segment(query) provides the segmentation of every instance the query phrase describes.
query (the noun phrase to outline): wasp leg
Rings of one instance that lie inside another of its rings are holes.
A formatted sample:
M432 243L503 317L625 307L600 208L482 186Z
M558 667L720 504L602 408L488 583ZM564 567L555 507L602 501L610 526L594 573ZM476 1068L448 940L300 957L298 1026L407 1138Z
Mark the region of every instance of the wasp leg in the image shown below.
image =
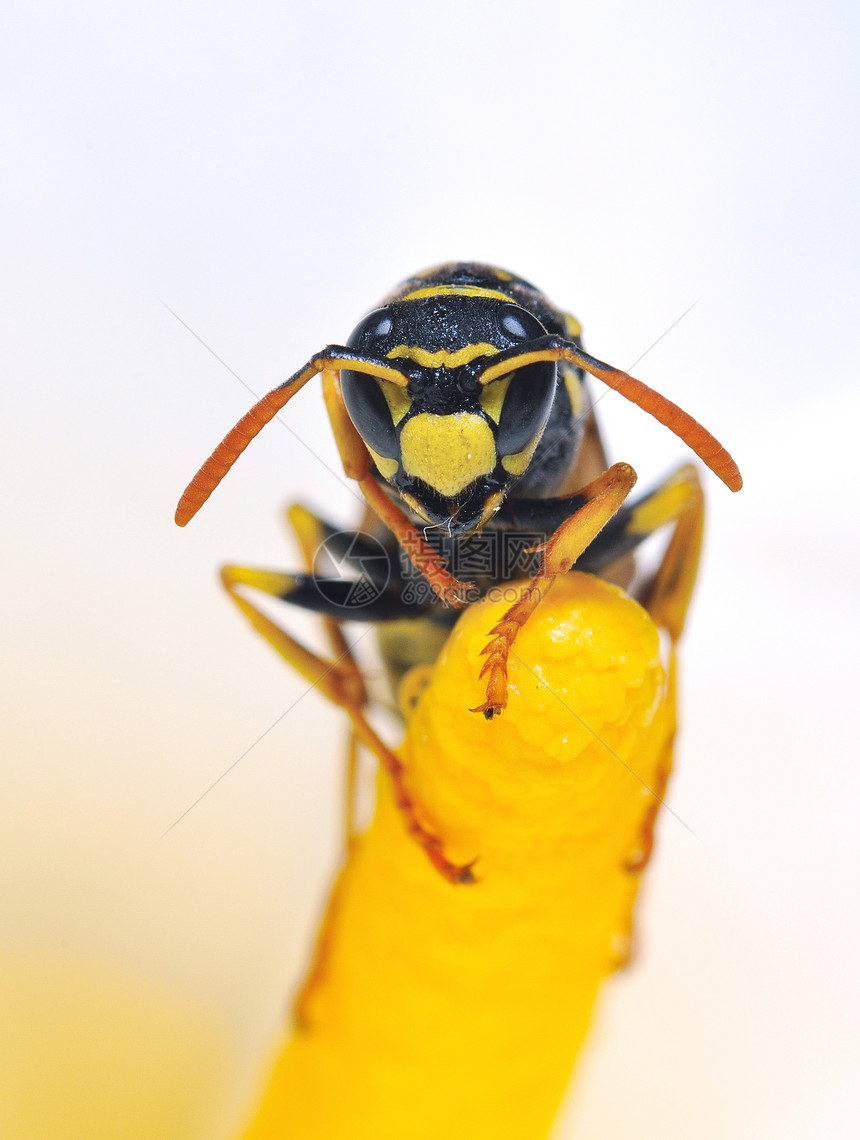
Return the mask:
M405 600L402 589L394 585L384 588L367 577L352 578L330 578L309 574L282 574L283 589L277 596L283 601L309 611L324 615L342 622L378 623L406 618L413 619L422 617L429 611L438 611L439 607L422 600Z
M337 917L343 895L344 875L345 867L342 867L335 880L329 896L326 912L326 920L322 922L318 930L307 971L291 1003L293 1024L298 1033L309 1033L313 1028L313 1010L315 995L324 984L328 973L330 957L330 949L334 941L339 925Z
M624 869L631 874L641 874L648 864L653 853L655 824L659 810L662 805L672 767L672 750L673 738L670 738L662 755L649 792L651 793L647 808L640 824L637 838L624 863ZM669 684L669 700L674 701L675 686L674 671L672 669Z
M323 396L344 471L348 478L360 481L367 475L371 468L371 458L366 445L348 415L342 393L339 370L334 367L323 370L322 377Z
M674 643L678 641L682 633L695 582L701 549L704 520L704 499L697 468L687 464L667 480L649 499L644 501L631 517L630 526L634 532L651 533L659 527L674 522L673 533L662 561L653 579L645 591L642 604L659 627L666 629Z
M449 605L459 608L471 601L469 594L475 590L473 583L459 581L447 569L439 553L422 538L419 532L399 508L388 497L373 475L368 475L360 480L359 485L369 505L382 522L394 535L400 546L418 570L427 580L438 597Z
M636 500L621 507L577 560L573 569L602 576L605 569L630 554L659 527L675 521L685 509L689 495L681 488L692 479L697 479L695 466L687 465L655 488ZM546 499L508 498L493 520L493 528L549 536L588 501L583 491L566 497Z
M399 566L397 555L386 548L377 538L363 530L346 530L333 524L300 505L293 505L287 512L287 523L295 531L302 548L306 571L313 572L321 554L335 561L339 567L345 562L352 571L363 576L384 587Z
M309 574L313 573L314 563L322 542L334 532L331 526L300 504L295 504L287 510L287 521L293 531L300 546L304 563ZM347 742L347 753L345 769L344 810L343 828L345 851L349 851L356 833L355 820L358 762L358 742L354 729L350 726ZM361 707L367 707L368 695L360 670L343 632L342 624L332 616L323 614L323 624L336 661L347 661L359 679L363 692Z
M635 838L622 865L624 870L632 877L639 877L648 865L653 854L655 825L660 809L664 803L668 781L672 771L674 731L666 741L658 761L658 765L648 788L643 788L643 793L648 795L647 806L636 828ZM627 969L636 958L638 943L634 912L632 908L627 911L624 927L613 940L612 946L614 959L611 968L615 970ZM667 704L674 709L675 695L675 668L670 666Z
M580 493L587 501L573 516L565 521L542 547L543 561L540 571L524 588L520 598L491 631L492 638L483 651L487 658L481 670L481 676L488 675L486 702L472 711L481 711L488 720L499 714L507 702L507 661L517 633L537 607L557 576L568 571L580 555L620 507L636 481L636 474L628 464L620 463L613 466Z
M350 649L339 659L328 661L313 652L275 623L239 592L242 587L251 587L273 596L279 597L292 576L277 573L238 567L223 567L221 574L223 583L231 598L250 623L287 662L333 703L344 709L349 717L356 740L374 754L392 781L396 805L403 815L408 831L422 847L433 865L451 882L466 883L475 881L471 867L454 864L444 856L441 840L420 822L417 807L406 786L404 766L397 755L387 747L369 723L364 713L366 694L363 679L354 664Z
M287 510L287 519L299 543L308 574L312 574L316 557L328 529L326 524L305 507L295 504ZM351 650L344 636L341 623L334 617L323 613L322 618L325 631L337 662L344 661L353 671L362 691L360 703L362 708L367 706L367 694L360 671Z
M704 516L704 499L697 469L687 464L669 478L651 495L632 511L629 526L634 532L647 534L664 525L674 523L673 533L661 563L645 594L643 604L656 624L667 631L674 645L681 635L695 580L701 545ZM655 822L664 797L672 766L672 739L667 744L654 779L650 797L635 840L624 865L629 874L640 875L653 854ZM672 708L675 703L675 655L669 663L669 692L667 700Z
M307 971L291 1003L293 1023L298 1031L307 1032L312 1026L312 1011L315 995L325 980L329 961L329 949L334 931L338 927L333 915L339 906L342 890L344 864L336 879L329 898L326 921L319 928ZM349 735L346 771L346 796L345 827L346 849L348 853L356 834L354 823L355 785L358 757L358 740L352 728Z

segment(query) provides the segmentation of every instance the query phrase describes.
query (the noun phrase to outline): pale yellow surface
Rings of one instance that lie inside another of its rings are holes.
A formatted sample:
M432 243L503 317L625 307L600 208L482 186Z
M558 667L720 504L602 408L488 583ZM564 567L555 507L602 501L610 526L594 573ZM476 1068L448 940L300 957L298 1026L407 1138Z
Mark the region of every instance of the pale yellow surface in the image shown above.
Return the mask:
M467 710L483 699L477 657L506 604L474 606L464 614L436 667L433 679L411 719L403 751L410 786L453 859L477 858L475 886L452 886L437 874L404 829L384 777L379 784L377 814L369 831L356 844L335 891L325 930L321 974L306 1006L310 1026L287 1042L247 1140L356 1138L428 1140L537 1140L547 1135L587 1027L598 986L626 952L638 877L623 867L639 848L642 824L671 744L675 716L659 654L657 631L645 612L613 587L580 574L559 581L516 641L507 711L492 723Z
M0 948L0 1136L14 1140L205 1140L223 1127L224 1087L231 1079L236 1053L222 1020L209 1008L156 980L70 948L41 946L9 947Z

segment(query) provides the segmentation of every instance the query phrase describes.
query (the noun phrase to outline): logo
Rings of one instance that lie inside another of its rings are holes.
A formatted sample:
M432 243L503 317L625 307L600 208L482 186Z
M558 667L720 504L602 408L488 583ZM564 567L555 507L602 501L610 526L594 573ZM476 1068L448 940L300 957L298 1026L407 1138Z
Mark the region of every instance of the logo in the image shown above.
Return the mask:
M390 557L382 543L369 534L351 531L342 531L328 536L316 552L314 585L328 606L353 612L372 604L386 591L391 575ZM329 572L324 577L318 569L318 562Z

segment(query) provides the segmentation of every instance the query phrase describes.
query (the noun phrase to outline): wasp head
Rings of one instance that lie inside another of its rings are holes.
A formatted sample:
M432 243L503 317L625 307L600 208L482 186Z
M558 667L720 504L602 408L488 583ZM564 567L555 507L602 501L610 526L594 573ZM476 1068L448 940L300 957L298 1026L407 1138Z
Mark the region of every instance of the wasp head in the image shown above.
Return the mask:
M546 425L556 391L556 363L544 360L517 366L517 356L526 353L529 343L547 334L537 317L510 301L463 292L402 299L369 313L346 342L349 348L399 370L407 380L404 386L366 373L342 370L341 383L345 406L381 474L414 513L429 524L443 527L456 537L476 530L498 509L511 487L525 473ZM511 370L486 383L481 375L501 353L511 360Z

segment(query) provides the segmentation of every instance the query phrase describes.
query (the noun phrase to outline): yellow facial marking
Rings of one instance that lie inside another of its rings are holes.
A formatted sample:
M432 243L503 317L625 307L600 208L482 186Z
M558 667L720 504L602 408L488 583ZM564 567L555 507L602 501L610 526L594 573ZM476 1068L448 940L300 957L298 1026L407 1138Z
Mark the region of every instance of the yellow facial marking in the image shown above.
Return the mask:
M380 455L368 446L367 449L380 473L386 480L390 480L397 472L399 465L397 460Z
M475 286L455 286L443 285L441 286L430 286L415 291L402 298L403 301L417 300L437 296L453 295L471 297L479 297L504 301L510 303L512 299L509 295L502 292Z
M386 354L388 359L410 359L423 367L434 368L444 367L455 368L468 363L480 356L488 356L496 354L501 350L486 342L467 345L453 352L442 350L431 352L418 346L399 345Z
M508 455L501 458L502 467L510 474L517 476L521 476L526 470L533 456L542 433L539 433L526 448L522 451L513 455Z
M381 388L394 424L398 425L408 411L412 404L412 398L408 396L404 389L388 384L382 383Z
M443 416L422 412L414 417L404 426L400 439L403 469L406 474L420 479L443 496L451 497L464 490L478 478L493 471L496 463L495 443L491 429L484 418L472 413L461 413Z
M486 413L497 425L500 420L504 400L509 386L514 374L512 373L483 388L480 399L481 406Z
M571 338L577 338L581 336L582 332L582 328L577 319L570 314L564 314L565 327L566 335Z
M570 402L573 416L578 417L582 414L584 403L584 392L582 384L574 368L562 362L559 367Z

